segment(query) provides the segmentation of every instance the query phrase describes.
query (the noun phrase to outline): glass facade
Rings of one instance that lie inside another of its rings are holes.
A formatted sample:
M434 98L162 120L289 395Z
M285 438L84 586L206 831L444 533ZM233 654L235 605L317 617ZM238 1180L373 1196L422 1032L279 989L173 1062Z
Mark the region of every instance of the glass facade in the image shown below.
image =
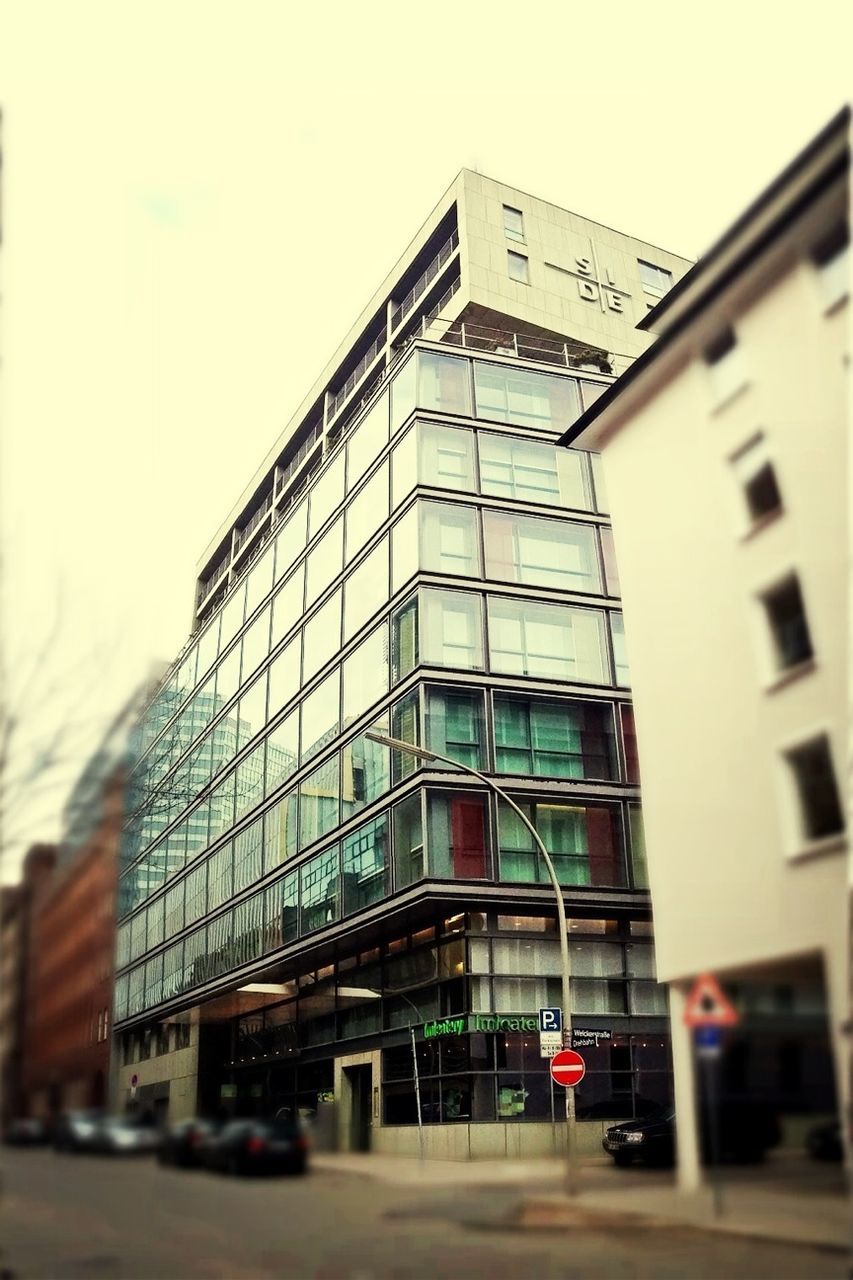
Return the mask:
M497 777L545 840L570 899L598 920L600 895L617 888L647 913L647 884L628 671L613 550L598 460L555 444L599 384L566 374L416 346L344 435L162 686L144 718L123 845L115 1019L120 1023L177 1002L184 1007L232 972L275 962L296 971L303 938L322 947L361 916L428 883L475 895L483 884L506 895L505 911L490 920L495 937L435 940L419 948L412 939L369 980L371 959L353 958L353 988L374 986L383 1000L350 1007L318 978L307 993L255 1014L261 1043L275 1054L406 1028L412 1011L400 994L419 984L418 1019L522 1013L559 1000L555 939L540 940L538 959L499 923L536 921L517 899L547 881L528 829L486 788L450 764L413 759L370 740L372 730L428 746L454 762ZM549 1076L519 1030L477 1030L424 1047L424 1113L426 1122L551 1118ZM665 1016L652 976L627 969L622 943L585 943L573 971L573 999L579 1014L625 1019L583 1107L638 1107L658 1087L642 1079L642 1043L632 1018ZM388 1123L412 1122L413 1086L393 1043L383 1041L382 1111Z

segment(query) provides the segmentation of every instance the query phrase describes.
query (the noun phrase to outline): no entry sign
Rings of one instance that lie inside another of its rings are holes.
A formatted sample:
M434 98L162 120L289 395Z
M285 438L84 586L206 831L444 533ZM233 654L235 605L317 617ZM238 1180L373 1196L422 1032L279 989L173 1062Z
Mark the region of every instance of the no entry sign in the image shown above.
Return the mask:
M564 1049L552 1058L550 1064L550 1072L555 1082L567 1088L577 1086L585 1075L586 1068L584 1060L579 1053L570 1049Z

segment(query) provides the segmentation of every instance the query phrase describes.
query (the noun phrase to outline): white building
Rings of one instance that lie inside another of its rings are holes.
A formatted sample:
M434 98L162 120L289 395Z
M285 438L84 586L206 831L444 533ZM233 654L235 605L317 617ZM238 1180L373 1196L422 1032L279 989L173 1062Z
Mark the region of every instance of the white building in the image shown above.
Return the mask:
M785 989L789 1010L775 1010L783 1022L807 1011L816 987L824 991L838 1091L847 1093L844 1024L849 1016L848 875L845 809L849 714L848 545L850 374L848 212L850 110L845 110L807 147L642 323L658 340L566 433L562 443L603 452L620 573L635 705L659 977L670 984L681 1178L687 1186L699 1180L692 1115L693 1057L682 1015L686 991L697 974L710 969L730 988Z

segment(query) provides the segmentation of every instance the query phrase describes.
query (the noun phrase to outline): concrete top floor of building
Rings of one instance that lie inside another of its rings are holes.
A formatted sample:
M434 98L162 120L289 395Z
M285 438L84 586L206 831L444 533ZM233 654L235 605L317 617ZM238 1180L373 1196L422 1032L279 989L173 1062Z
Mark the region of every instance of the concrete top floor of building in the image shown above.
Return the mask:
M336 443L411 339L424 336L481 350L502 351L562 367L589 367L615 375L646 349L650 339L635 326L690 266L690 261L463 168L372 297L263 460L200 559L192 630L211 614L330 447Z

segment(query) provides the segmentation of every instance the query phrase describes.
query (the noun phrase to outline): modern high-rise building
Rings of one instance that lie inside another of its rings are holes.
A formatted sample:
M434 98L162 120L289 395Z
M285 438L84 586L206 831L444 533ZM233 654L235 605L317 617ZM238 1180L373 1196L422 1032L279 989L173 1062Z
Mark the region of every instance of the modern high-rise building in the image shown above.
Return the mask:
M612 501L633 675L660 978L670 984L681 1182L691 1185L700 1177L693 1109L695 1062L682 1014L689 987L703 970L717 973L741 1018L726 1034L720 1066L720 1093L760 1093L803 1129L850 1094L850 878L848 826L850 761L849 468L850 414L850 109L841 112L758 198L647 318L658 342L566 433L565 442L602 451Z
M238 1114L286 1109L331 1114L343 1145L415 1152L419 1111L429 1154L450 1156L552 1151L563 1139L552 1122L564 1114L538 1046L536 1010L561 1002L554 894L524 825L472 775L393 752L366 736L373 730L427 746L496 778L532 819L556 862L569 918L574 1026L593 1033L576 1112L583 1144L597 1148L604 1122L637 1114L671 1094L665 998L656 982L628 674L607 504L597 456L558 449L558 438L649 343L635 325L690 264L674 256L471 172L462 171L371 301L207 547L196 584L194 632L140 725L140 746L124 843L116 995L118 1102L167 1106L172 1116L200 1107Z

